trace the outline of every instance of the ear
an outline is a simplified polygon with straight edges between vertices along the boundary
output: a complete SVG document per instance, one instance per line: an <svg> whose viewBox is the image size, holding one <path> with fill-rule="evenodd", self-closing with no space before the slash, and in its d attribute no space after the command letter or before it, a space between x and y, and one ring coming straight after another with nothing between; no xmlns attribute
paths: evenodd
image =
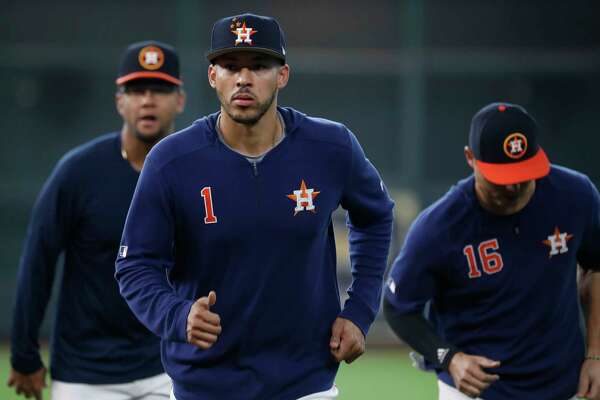
<svg viewBox="0 0 600 400"><path fill-rule="evenodd" d="M182 89L184 88L180 88L179 91L177 98L177 103L176 110L177 114L181 114L184 110L186 102L187 97L186 96L186 92Z"/></svg>
<svg viewBox="0 0 600 400"><path fill-rule="evenodd" d="M464 154L468 165L472 168L474 168L475 159L472 150L467 146L465 146L464 149Z"/></svg>
<svg viewBox="0 0 600 400"><path fill-rule="evenodd" d="M281 67L280 67L278 71L277 82L277 87L278 89L282 89L287 85L289 78L290 68L288 64L286 64Z"/></svg>
<svg viewBox="0 0 600 400"><path fill-rule="evenodd" d="M124 100L124 94L118 90L117 91L115 94L115 105L118 112L122 117L123 115L123 110L125 98Z"/></svg>
<svg viewBox="0 0 600 400"><path fill-rule="evenodd" d="M216 76L217 72L216 69L216 65L210 64L208 67L207 76L208 74L208 81L211 87L214 88L216 87Z"/></svg>

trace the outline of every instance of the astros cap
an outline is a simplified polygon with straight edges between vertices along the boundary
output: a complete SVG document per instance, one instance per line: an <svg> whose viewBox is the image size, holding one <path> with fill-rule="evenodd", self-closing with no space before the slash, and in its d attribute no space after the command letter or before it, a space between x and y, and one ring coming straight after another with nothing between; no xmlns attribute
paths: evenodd
<svg viewBox="0 0 600 400"><path fill-rule="evenodd" d="M262 16L249 13L245 13L240 15L227 17L219 20L213 25L211 36L210 48L206 54L207 59L211 62L217 57L230 52L245 51L252 51L267 54L285 62L286 55L284 34L278 22L273 18L266 16Z"/></svg>
<svg viewBox="0 0 600 400"><path fill-rule="evenodd" d="M469 138L469 146L473 152L476 165L483 176L490 182L500 185L508 185L541 178L547 175L550 170L550 164L545 152L537 143L538 124L527 112L524 108L516 104L504 103L492 103L479 110L472 119Z"/></svg>
<svg viewBox="0 0 600 400"><path fill-rule="evenodd" d="M118 76L116 81L117 85L122 85L132 80L146 78L157 79L165 81L178 86L183 85L180 78L179 61L175 48L165 43L157 41L150 40L131 44L125 51L122 57L118 72Z"/></svg>

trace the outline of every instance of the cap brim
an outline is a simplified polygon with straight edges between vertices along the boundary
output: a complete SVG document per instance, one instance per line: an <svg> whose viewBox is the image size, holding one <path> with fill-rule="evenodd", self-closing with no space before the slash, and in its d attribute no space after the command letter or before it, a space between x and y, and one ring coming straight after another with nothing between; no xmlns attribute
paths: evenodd
<svg viewBox="0 0 600 400"><path fill-rule="evenodd" d="M216 58L224 54L236 52L256 52L266 54L276 58L285 62L285 56L283 56L279 53L273 50L268 48L256 47L227 47L229 48L224 48L213 51L206 54L206 58L211 62Z"/></svg>
<svg viewBox="0 0 600 400"><path fill-rule="evenodd" d="M116 82L117 85L121 85L132 80L148 78L165 80L166 81L179 86L182 85L182 81L172 76L162 72L143 71L141 72L134 72L118 78Z"/></svg>
<svg viewBox="0 0 600 400"><path fill-rule="evenodd" d="M515 184L544 177L550 172L550 163L544 151L540 147L535 155L527 160L511 163L487 163L477 160L475 161L478 168L484 178L493 183L499 185L506 185Z"/></svg>

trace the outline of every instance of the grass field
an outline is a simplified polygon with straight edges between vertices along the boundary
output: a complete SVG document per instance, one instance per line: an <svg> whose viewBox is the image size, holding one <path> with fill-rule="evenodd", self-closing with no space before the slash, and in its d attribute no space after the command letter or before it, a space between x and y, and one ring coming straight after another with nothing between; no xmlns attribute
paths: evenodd
<svg viewBox="0 0 600 400"><path fill-rule="evenodd" d="M434 375L421 372L411 367L407 352L401 349L385 348L368 349L366 354L350 365L343 364L337 377L336 382L340 390L339 400L390 400L399 399L422 400L435 400L437 396L437 389ZM9 355L7 346L3 344L0 348L0 400L25 399L15 395L13 389L6 386L9 369ZM49 392L47 389L43 399L50 400Z"/></svg>

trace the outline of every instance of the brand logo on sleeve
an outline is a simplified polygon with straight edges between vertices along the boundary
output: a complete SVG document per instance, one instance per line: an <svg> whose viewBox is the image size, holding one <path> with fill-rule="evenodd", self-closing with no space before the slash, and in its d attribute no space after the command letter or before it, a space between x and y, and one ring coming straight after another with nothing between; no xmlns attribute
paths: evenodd
<svg viewBox="0 0 600 400"><path fill-rule="evenodd" d="M564 232L560 232L559 228L555 227L554 233L548 236L547 239L542 241L542 243L550 248L549 254L549 258L551 258L555 255L563 254L568 252L567 242L575 235Z"/></svg>
<svg viewBox="0 0 600 400"><path fill-rule="evenodd" d="M447 348L438 348L437 350L437 354L438 360L440 364L443 364L446 357L449 351L449 349Z"/></svg>
<svg viewBox="0 0 600 400"><path fill-rule="evenodd" d="M294 216L298 213L302 211L311 211L312 213L316 213L316 208L314 204L314 200L320 192L312 188L308 188L304 180L302 180L300 185L300 189L296 190L293 190L293 194L286 195L289 199L296 202L296 206L294 209Z"/></svg>
<svg viewBox="0 0 600 400"><path fill-rule="evenodd" d="M123 245L119 247L118 256L118 257L122 258L126 258L128 249L128 246L125 246Z"/></svg>
<svg viewBox="0 0 600 400"><path fill-rule="evenodd" d="M392 278L388 278L387 285L391 293L395 294L396 290L396 284Z"/></svg>

